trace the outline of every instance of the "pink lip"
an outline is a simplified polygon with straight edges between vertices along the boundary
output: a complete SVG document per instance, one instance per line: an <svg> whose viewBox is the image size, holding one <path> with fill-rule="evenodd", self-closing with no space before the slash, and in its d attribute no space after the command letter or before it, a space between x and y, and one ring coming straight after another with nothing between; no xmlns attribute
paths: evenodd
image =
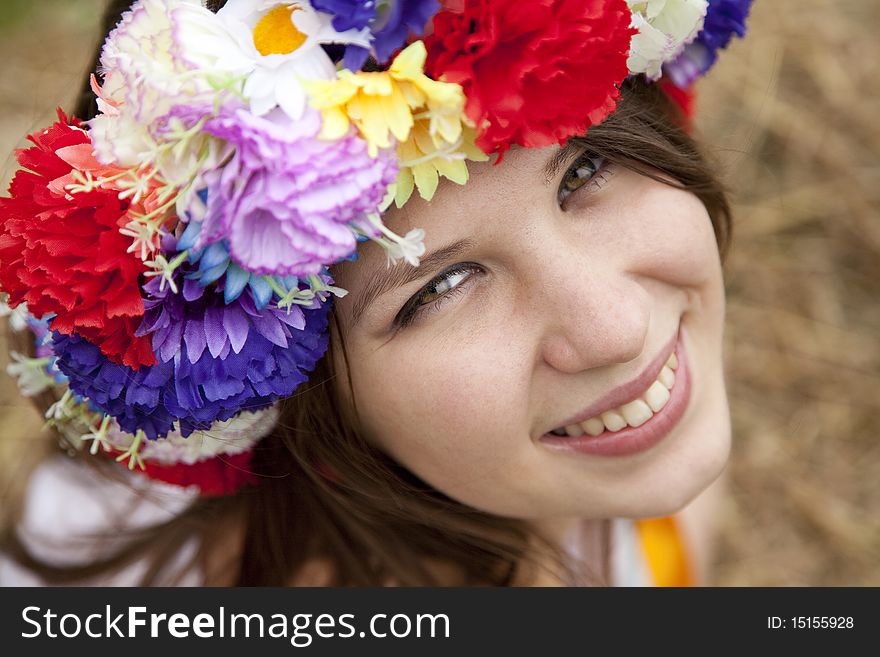
<svg viewBox="0 0 880 657"><path fill-rule="evenodd" d="M663 366L668 359L679 339L680 325L679 330L639 376L635 379L613 390L580 413L562 423L558 428L580 423L611 409L616 408L642 395L657 378Z"/></svg>
<svg viewBox="0 0 880 657"><path fill-rule="evenodd" d="M690 400L691 390L691 375L682 340L678 340L674 346L679 365L675 372L676 380L671 392L670 399L660 412L653 415L650 420L638 427L628 426L617 432L606 431L595 437L585 434L579 437L562 437L547 433L539 439L553 450L568 451L607 456L624 456L638 453L646 450L662 440L676 425L684 413ZM647 370L648 378L646 383L641 383L645 375L640 376L636 381L616 390L611 394L617 394L619 390L630 389L638 382L635 393L623 397L617 406L638 396L659 375L659 371L668 358L669 352L665 351L661 354L662 360L653 362ZM592 408L599 408L601 404L597 403ZM596 416L587 414L584 419ZM616 406L604 406L605 410ZM659 366L655 367L655 362L659 362ZM610 395L602 400L612 398Z"/></svg>

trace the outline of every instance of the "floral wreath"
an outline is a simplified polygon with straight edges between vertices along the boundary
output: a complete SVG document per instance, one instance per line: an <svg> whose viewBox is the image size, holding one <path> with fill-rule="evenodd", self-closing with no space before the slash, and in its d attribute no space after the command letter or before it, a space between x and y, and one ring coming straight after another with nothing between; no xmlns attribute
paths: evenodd
<svg viewBox="0 0 880 657"><path fill-rule="evenodd" d="M545 147L582 134L614 112L625 77L639 75L661 83L673 98L686 103L693 82L709 69L734 34L743 36L751 0L228 0L216 13L195 0L138 0L104 42L98 77L90 78L100 113L85 123L58 111L58 121L29 137L34 146L18 151L19 169L0 205L0 285L13 328L34 333L35 357L14 353L9 368L26 396L52 389L61 397L47 412L47 420L75 446L103 452L149 476L213 495L230 493L252 479L249 459L256 441L270 432L277 418L276 402L292 394L328 348L328 309L346 291L335 286L327 267L357 257L357 243L370 240L383 246L390 264L402 258L417 267L424 248L421 228L399 237L382 224L382 212L392 205L403 206L415 193L430 202L441 177L459 185L468 182L467 160L501 159L509 146Z"/></svg>

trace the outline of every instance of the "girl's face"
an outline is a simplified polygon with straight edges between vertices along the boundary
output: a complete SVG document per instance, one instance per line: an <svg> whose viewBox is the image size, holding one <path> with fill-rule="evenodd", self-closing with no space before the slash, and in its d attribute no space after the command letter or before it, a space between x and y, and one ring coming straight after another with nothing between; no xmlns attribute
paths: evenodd
<svg viewBox="0 0 880 657"><path fill-rule="evenodd" d="M400 236L419 226L426 230L426 252L418 269L401 262L388 269L383 249L372 243L361 244L359 260L335 267L337 283L351 292L335 305L348 351L354 393L367 439L436 489L467 505L497 515L524 519L642 517L671 513L685 505L720 474L729 453L730 423L722 366L724 292L718 251L709 215L698 197L612 164L570 155L560 164L557 148L509 150L502 164L470 163L471 179L465 186L443 183L430 204L414 197L405 207L386 214L385 223ZM602 413L643 396L656 379L673 348L680 358L669 401L637 429L614 430L614 413ZM561 438L546 435L587 414L610 422L599 437ZM655 386L649 397L656 407L666 395ZM341 361L336 363L341 390L345 379ZM587 451L569 449L579 442Z"/></svg>

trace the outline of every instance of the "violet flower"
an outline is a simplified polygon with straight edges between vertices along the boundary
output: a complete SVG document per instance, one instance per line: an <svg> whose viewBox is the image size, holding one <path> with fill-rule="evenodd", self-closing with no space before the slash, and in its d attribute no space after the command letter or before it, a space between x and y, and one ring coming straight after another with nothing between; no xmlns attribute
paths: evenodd
<svg viewBox="0 0 880 657"><path fill-rule="evenodd" d="M326 350L328 341L327 324L328 302L308 308L292 307L290 313L271 304L261 311L256 308L249 289L245 288L233 304L226 305L221 284L204 289L195 280L180 279L180 294L174 294L156 278L146 285L145 316L138 335L151 335L158 364L136 370L109 361L98 348L77 335L67 336L53 331L53 344L59 368L68 378L71 391L89 400L98 410L114 417L123 430L133 434L142 429L150 440L165 436L178 424L180 433L186 437L195 430L209 430L214 422L229 419L244 411L261 409L293 393Z"/></svg>
<svg viewBox="0 0 880 657"><path fill-rule="evenodd" d="M395 52L404 45L410 33L422 35L428 22L440 8L438 0L393 0L381 2L376 0L312 0L312 5L320 11L333 15L332 26L338 31L369 28L373 37L373 46L378 62L385 64ZM357 71L363 68L369 54L365 48L351 44L346 47L343 65L349 70Z"/></svg>
<svg viewBox="0 0 880 657"><path fill-rule="evenodd" d="M235 150L229 162L221 169L204 175L208 193L207 210L196 248L226 239L232 260L245 270L262 275L303 276L318 274L326 263L332 263L348 257L356 249L356 237L349 224L377 210L389 186L397 177L397 157L394 149L381 149L376 159L369 156L366 142L353 132L340 140L320 140L321 118L318 110L308 109L300 121L291 121L280 109L260 118L244 109L222 108L219 116L206 122L203 130L223 140Z"/></svg>

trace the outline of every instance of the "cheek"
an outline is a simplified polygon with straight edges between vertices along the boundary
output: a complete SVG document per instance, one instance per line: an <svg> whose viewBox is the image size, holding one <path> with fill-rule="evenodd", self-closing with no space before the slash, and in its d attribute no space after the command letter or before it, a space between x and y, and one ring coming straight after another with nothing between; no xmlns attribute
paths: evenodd
<svg viewBox="0 0 880 657"><path fill-rule="evenodd" d="M695 340L714 357L721 358L721 345L725 307L723 275L718 247L711 220L705 207L695 195L661 185L654 190L647 202L659 213L652 218L639 221L641 238L635 238L634 261L644 279L680 288L687 296L687 307L697 325Z"/></svg>
<svg viewBox="0 0 880 657"><path fill-rule="evenodd" d="M621 210L627 213L627 220L617 224L626 227L619 238L625 240L626 269L645 278L660 281L684 288L698 288L715 284L719 274L719 258L712 224L706 208L694 194L651 181L643 186L643 190Z"/></svg>
<svg viewBox="0 0 880 657"><path fill-rule="evenodd" d="M517 350L485 348L488 344L505 344L501 336L471 335L469 340L458 334L426 353L424 349L406 359L376 359L370 368L361 368L358 376L364 385L355 384L362 421L370 439L375 445L438 490L463 501L470 497L469 489L481 486L505 470L503 464L522 457L516 450L525 450L530 443L517 434L527 422L527 372L522 370L524 359L515 356ZM380 387L367 382L378 380L385 382Z"/></svg>

